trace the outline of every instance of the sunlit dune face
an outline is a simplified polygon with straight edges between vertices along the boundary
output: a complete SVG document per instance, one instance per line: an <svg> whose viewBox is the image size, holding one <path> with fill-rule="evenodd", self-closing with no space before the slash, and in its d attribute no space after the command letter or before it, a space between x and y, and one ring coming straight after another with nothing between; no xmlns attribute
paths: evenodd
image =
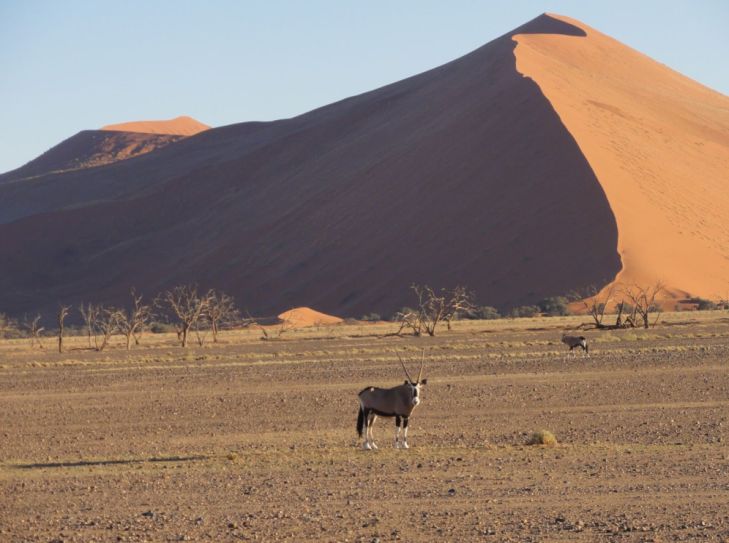
<svg viewBox="0 0 729 543"><path fill-rule="evenodd" d="M147 121L140 121L115 124L105 126L100 130L135 132L159 134L164 134L190 136L209 129L210 127L188 116L182 116L169 120Z"/></svg>
<svg viewBox="0 0 729 543"><path fill-rule="evenodd" d="M624 267L616 279L621 284L651 284L662 280L670 297L687 293L710 298L723 296L729 283L729 199L726 183L729 166L729 99L683 76L577 21L558 16L560 20L582 28L587 36L551 34L517 34L515 54L519 72L535 81L552 105L593 169L605 193L618 225L618 250Z"/></svg>

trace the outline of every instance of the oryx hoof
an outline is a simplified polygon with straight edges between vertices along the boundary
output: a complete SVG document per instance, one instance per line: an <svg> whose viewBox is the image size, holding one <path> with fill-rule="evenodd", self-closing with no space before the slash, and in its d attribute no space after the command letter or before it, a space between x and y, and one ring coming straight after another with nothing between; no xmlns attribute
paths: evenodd
<svg viewBox="0 0 729 543"><path fill-rule="evenodd" d="M403 442L401 445L401 448L405 449L409 449L409 446L407 442Z"/></svg>
<svg viewBox="0 0 729 543"><path fill-rule="evenodd" d="M394 443L394 447L395 449L399 449L400 448L400 444L399 441L395 441Z"/></svg>
<svg viewBox="0 0 729 543"><path fill-rule="evenodd" d="M363 449L366 450L371 450L372 448L369 442L365 442L363 445Z"/></svg>
<svg viewBox="0 0 729 543"><path fill-rule="evenodd" d="M371 448L374 449L378 449L378 447L373 441L371 444Z"/></svg>

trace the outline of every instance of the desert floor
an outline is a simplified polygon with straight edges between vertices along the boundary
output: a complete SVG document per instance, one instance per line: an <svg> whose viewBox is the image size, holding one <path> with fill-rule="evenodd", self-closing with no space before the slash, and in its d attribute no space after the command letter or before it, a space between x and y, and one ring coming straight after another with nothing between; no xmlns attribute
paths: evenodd
<svg viewBox="0 0 729 543"><path fill-rule="evenodd" d="M586 333L592 342L591 356L566 358L560 333L582 321L575 317L465 322L432 338L379 338L392 324L347 325L288 331L275 341L262 341L256 330L225 332L216 344L182 350L170 335L148 335L128 353L116 337L111 348L100 353L86 349L86 338L72 338L65 354L30 347L27 340L0 341L0 541L395 541L729 541L729 313L669 313L655 329ZM355 430L358 391L366 385L396 386L404 378L393 351L405 353L415 373L422 347L428 349L425 373L429 381L411 421L409 450L392 449L393 420L377 420L378 451L362 451ZM549 428L559 439L558 447L525 446L531 431Z"/></svg>

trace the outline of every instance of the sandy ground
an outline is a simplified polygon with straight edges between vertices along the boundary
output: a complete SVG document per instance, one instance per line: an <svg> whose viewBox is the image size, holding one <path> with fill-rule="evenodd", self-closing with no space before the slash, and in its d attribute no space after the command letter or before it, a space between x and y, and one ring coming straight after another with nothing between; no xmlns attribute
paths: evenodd
<svg viewBox="0 0 729 543"><path fill-rule="evenodd" d="M590 332L591 356L565 359L559 336L575 319L510 320L456 324L455 330L430 339L377 338L392 325L322 327L285 332L280 341L261 341L257 331L227 332L219 344L181 350L170 336L145 337L142 345L127 353L116 343L102 354L82 349L86 340L74 339L67 354L31 350L25 341L0 341L0 541L394 541L729 541L729 314L718 312L706 314L675 314L653 331ZM396 385L403 378L392 349L406 352L413 368L423 346L428 350L424 399L411 418L410 450L392 450L393 422L377 420L378 451L361 451L355 432L358 390L367 385ZM524 445L530 432L545 428L555 433L561 445L551 448Z"/></svg>

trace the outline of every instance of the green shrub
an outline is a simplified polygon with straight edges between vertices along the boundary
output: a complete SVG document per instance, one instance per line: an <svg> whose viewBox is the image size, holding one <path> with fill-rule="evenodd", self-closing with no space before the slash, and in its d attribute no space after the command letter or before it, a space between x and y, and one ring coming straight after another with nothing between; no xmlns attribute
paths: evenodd
<svg viewBox="0 0 729 543"><path fill-rule="evenodd" d="M718 305L714 302L710 300L697 297L689 298L688 302L691 303L696 304L696 310L714 310L718 308Z"/></svg>
<svg viewBox="0 0 729 543"><path fill-rule="evenodd" d="M482 306L476 309L479 319L489 320L498 319L502 317L498 310L494 307L490 306Z"/></svg>
<svg viewBox="0 0 729 543"><path fill-rule="evenodd" d="M513 318L532 317L539 315L540 311L539 307L532 305L528 305L524 306L518 306L511 309L508 316Z"/></svg>
<svg viewBox="0 0 729 543"><path fill-rule="evenodd" d="M537 304L541 312L547 316L564 316L569 314L568 307L568 298L561 296L556 296L554 297L549 297L542 300Z"/></svg>
<svg viewBox="0 0 729 543"><path fill-rule="evenodd" d="M149 328L152 333L170 333L178 331L174 326L168 323L154 322L150 324Z"/></svg>

